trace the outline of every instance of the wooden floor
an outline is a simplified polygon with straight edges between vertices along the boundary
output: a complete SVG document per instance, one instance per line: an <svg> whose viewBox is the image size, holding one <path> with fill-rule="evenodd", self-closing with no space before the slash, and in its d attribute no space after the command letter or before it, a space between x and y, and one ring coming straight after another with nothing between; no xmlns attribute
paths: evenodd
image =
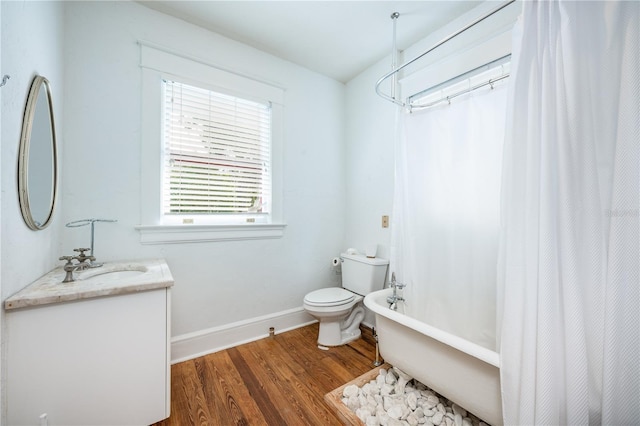
<svg viewBox="0 0 640 426"><path fill-rule="evenodd" d="M220 425L341 425L340 420L323 400L325 394L372 369L375 355L375 347L370 331L363 329L363 337L350 344L325 351L317 348L318 324L305 327L188 361L173 365L171 371L172 387L171 417L155 425L159 426Z"/></svg>

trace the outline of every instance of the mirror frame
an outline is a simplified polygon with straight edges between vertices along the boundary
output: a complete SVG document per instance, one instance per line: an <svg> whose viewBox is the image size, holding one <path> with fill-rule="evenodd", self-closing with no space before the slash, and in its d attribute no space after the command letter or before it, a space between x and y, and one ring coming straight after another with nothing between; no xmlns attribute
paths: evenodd
<svg viewBox="0 0 640 426"><path fill-rule="evenodd" d="M19 202L22 216L27 226L33 230L41 230L47 227L51 222L57 199L58 181L58 168L57 147L52 96L49 81L43 76L36 75L33 80L27 99L23 121L19 148L18 167L18 186ZM53 173L52 179L53 183L51 205L46 219L42 224L38 224L33 218L29 202L28 173L31 136L37 102L40 92L42 88L44 88L49 111L49 118L51 126L52 157L53 165L52 169Z"/></svg>

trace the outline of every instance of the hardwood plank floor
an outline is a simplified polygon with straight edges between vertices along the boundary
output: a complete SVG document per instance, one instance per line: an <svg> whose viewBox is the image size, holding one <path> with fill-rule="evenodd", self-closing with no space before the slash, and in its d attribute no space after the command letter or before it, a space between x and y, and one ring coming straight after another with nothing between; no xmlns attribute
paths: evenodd
<svg viewBox="0 0 640 426"><path fill-rule="evenodd" d="M328 425L342 425L341 421L323 400L325 394L372 369L375 356L375 344L370 329L363 328L363 337L347 345L323 351L317 348L318 323L188 361L173 365L171 369L172 387L171 417L153 426L188 426L267 425L271 426Z"/></svg>

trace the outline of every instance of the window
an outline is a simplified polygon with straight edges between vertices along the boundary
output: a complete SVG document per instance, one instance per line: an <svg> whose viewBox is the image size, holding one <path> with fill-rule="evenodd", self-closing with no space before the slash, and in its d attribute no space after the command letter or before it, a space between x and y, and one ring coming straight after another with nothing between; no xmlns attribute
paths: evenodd
<svg viewBox="0 0 640 426"><path fill-rule="evenodd" d="M137 226L142 244L182 243L204 241L280 238L284 232L282 205L282 170L284 89L273 84L219 67L157 46L140 42L140 63L142 76L141 153L141 225Z"/></svg>
<svg viewBox="0 0 640 426"><path fill-rule="evenodd" d="M269 213L271 201L271 182L270 161L271 139L271 108L269 104L260 103L173 81L163 80L163 143L164 147L162 205L163 214L187 217L196 215L237 216L244 221L256 221L256 216L263 216Z"/></svg>

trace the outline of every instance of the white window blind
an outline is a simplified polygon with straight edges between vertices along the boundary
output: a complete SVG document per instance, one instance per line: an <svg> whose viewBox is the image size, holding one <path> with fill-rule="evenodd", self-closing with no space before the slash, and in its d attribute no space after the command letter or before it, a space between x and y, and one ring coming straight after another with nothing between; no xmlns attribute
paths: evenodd
<svg viewBox="0 0 640 426"><path fill-rule="evenodd" d="M192 215L197 214L210 215L269 214L271 198L271 106L174 81L163 80L164 106L164 149L162 202L164 215Z"/></svg>

